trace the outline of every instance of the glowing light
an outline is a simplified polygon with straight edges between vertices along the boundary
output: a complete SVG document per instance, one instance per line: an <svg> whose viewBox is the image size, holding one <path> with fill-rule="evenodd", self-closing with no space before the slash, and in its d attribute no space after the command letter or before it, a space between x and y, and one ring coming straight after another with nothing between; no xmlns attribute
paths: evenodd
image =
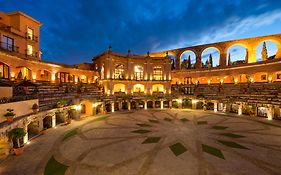
<svg viewBox="0 0 281 175"><path fill-rule="evenodd" d="M238 79L236 77L234 80L235 84L239 83L238 82Z"/></svg>
<svg viewBox="0 0 281 175"><path fill-rule="evenodd" d="M176 100L178 103L182 103L182 99L178 99Z"/></svg>
<svg viewBox="0 0 281 175"><path fill-rule="evenodd" d="M195 104L199 101L198 100L194 100L193 98L192 103Z"/></svg>
<svg viewBox="0 0 281 175"><path fill-rule="evenodd" d="M75 109L80 111L82 108L82 106L81 105L77 105L76 104Z"/></svg>
<svg viewBox="0 0 281 175"><path fill-rule="evenodd" d="M221 78L220 83L224 83L224 80L222 79Z"/></svg>
<svg viewBox="0 0 281 175"><path fill-rule="evenodd" d="M30 141L29 141L25 144L29 145L30 143Z"/></svg>
<svg viewBox="0 0 281 175"><path fill-rule="evenodd" d="M14 78L15 77L15 73L13 72L11 72L11 77Z"/></svg>
<svg viewBox="0 0 281 175"><path fill-rule="evenodd" d="M36 80L36 75L34 74L33 76L33 80Z"/></svg>
<svg viewBox="0 0 281 175"><path fill-rule="evenodd" d="M51 79L54 83L55 80L55 73L53 73Z"/></svg>
<svg viewBox="0 0 281 175"><path fill-rule="evenodd" d="M98 105L98 103L93 103L92 107L97 107Z"/></svg>
<svg viewBox="0 0 281 175"><path fill-rule="evenodd" d="M208 80L208 81L209 86L211 81L209 80Z"/></svg>
<svg viewBox="0 0 281 175"><path fill-rule="evenodd" d="M272 76L269 76L268 79L269 82L272 82Z"/></svg>

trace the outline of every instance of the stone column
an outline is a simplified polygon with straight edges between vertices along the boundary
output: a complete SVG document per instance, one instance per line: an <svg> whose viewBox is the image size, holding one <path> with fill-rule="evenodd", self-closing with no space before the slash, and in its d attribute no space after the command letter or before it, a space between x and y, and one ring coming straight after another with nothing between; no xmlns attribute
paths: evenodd
<svg viewBox="0 0 281 175"><path fill-rule="evenodd" d="M169 101L169 108L172 108L172 101Z"/></svg>
<svg viewBox="0 0 281 175"><path fill-rule="evenodd" d="M238 115L242 115L242 103L240 103L238 107Z"/></svg>
<svg viewBox="0 0 281 175"><path fill-rule="evenodd" d="M127 101L128 111L132 110L131 109L131 105L130 100Z"/></svg>
<svg viewBox="0 0 281 175"><path fill-rule="evenodd" d="M162 109L164 108L163 100L161 100L160 103L161 110Z"/></svg>
<svg viewBox="0 0 281 175"><path fill-rule="evenodd" d="M26 134L23 139L24 144L28 142L28 131L27 133L28 129L27 127L29 125L27 125L25 126L24 127L25 132L26 130Z"/></svg>
<svg viewBox="0 0 281 175"><path fill-rule="evenodd" d="M118 102L119 110L120 111L124 110L122 108L122 102L120 101Z"/></svg>
<svg viewBox="0 0 281 175"><path fill-rule="evenodd" d="M139 103L140 102L136 101L136 108L138 111L139 107Z"/></svg>
<svg viewBox="0 0 281 175"><path fill-rule="evenodd" d="M192 101L192 109L196 109L196 107L197 101L196 103Z"/></svg>
<svg viewBox="0 0 281 175"><path fill-rule="evenodd" d="M218 103L216 102L214 102L214 112L217 112L218 110Z"/></svg>
<svg viewBox="0 0 281 175"><path fill-rule="evenodd" d="M155 100L151 101L153 102L153 106L151 107L155 108Z"/></svg>
<svg viewBox="0 0 281 175"><path fill-rule="evenodd" d="M111 105L111 111L113 114L114 110L114 102L112 102Z"/></svg>
<svg viewBox="0 0 281 175"><path fill-rule="evenodd" d="M147 110L147 101L145 99L144 104L144 109Z"/></svg>
<svg viewBox="0 0 281 175"><path fill-rule="evenodd" d="M274 115L274 113L273 106L271 105L269 105L267 109L267 118L268 120L272 120Z"/></svg>
<svg viewBox="0 0 281 175"><path fill-rule="evenodd" d="M223 103L223 112L227 112L227 104Z"/></svg>
<svg viewBox="0 0 281 175"><path fill-rule="evenodd" d="M52 127L55 127L56 125L56 118L55 114L53 114L52 119Z"/></svg>

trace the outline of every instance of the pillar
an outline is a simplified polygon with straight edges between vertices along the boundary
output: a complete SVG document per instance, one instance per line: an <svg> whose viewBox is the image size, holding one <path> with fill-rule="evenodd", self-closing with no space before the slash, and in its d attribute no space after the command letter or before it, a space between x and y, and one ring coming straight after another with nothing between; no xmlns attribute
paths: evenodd
<svg viewBox="0 0 281 175"><path fill-rule="evenodd" d="M197 102L192 100L192 109L196 109L196 106Z"/></svg>
<svg viewBox="0 0 281 175"><path fill-rule="evenodd" d="M139 103L140 102L136 101L136 108L138 111L139 107Z"/></svg>
<svg viewBox="0 0 281 175"><path fill-rule="evenodd" d="M105 114L106 113L105 110L105 104L104 101L101 105L101 114Z"/></svg>
<svg viewBox="0 0 281 175"><path fill-rule="evenodd" d="M114 112L114 102L112 102L111 105L111 112Z"/></svg>
<svg viewBox="0 0 281 175"><path fill-rule="evenodd" d="M29 125L27 125L25 126L24 127L25 132L26 130L26 134L23 139L24 144L28 142L28 128L26 127Z"/></svg>
<svg viewBox="0 0 281 175"><path fill-rule="evenodd" d="M272 120L274 115L274 113L273 106L271 105L269 105L267 109L267 118L268 120Z"/></svg>
<svg viewBox="0 0 281 175"><path fill-rule="evenodd" d="M163 100L161 100L160 103L161 110L162 109L164 108Z"/></svg>
<svg viewBox="0 0 281 175"><path fill-rule="evenodd" d="M182 104L182 100L181 98L178 102L179 109L182 109L183 108Z"/></svg>
<svg viewBox="0 0 281 175"><path fill-rule="evenodd" d="M172 101L169 101L169 108L172 108Z"/></svg>
<svg viewBox="0 0 281 175"><path fill-rule="evenodd" d="M56 118L55 114L53 114L52 119L52 127L55 127L56 125Z"/></svg>
<svg viewBox="0 0 281 175"><path fill-rule="evenodd" d="M122 107L122 102L120 100L118 103L119 111L123 110Z"/></svg>
<svg viewBox="0 0 281 175"><path fill-rule="evenodd" d="M217 112L218 111L217 107L218 109L218 103L216 102L214 102L214 112Z"/></svg>
<svg viewBox="0 0 281 175"><path fill-rule="evenodd" d="M144 104L144 109L147 110L147 101L145 99Z"/></svg>
<svg viewBox="0 0 281 175"><path fill-rule="evenodd" d="M153 102L153 106L151 107L155 108L155 100L151 101Z"/></svg>
<svg viewBox="0 0 281 175"><path fill-rule="evenodd" d="M227 104L223 103L223 112L227 112Z"/></svg>
<svg viewBox="0 0 281 175"><path fill-rule="evenodd" d="M128 111L132 110L131 109L131 104L129 100L127 101Z"/></svg>
<svg viewBox="0 0 281 175"><path fill-rule="evenodd" d="M238 109L238 115L242 115L242 104L243 103L239 104Z"/></svg>

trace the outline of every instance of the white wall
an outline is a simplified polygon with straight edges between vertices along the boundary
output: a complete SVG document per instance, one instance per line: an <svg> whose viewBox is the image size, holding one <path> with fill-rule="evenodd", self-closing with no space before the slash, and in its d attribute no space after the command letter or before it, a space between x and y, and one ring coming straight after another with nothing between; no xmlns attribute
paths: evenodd
<svg viewBox="0 0 281 175"><path fill-rule="evenodd" d="M0 87L0 98L5 97L12 97L13 92L12 87Z"/></svg>
<svg viewBox="0 0 281 175"><path fill-rule="evenodd" d="M32 107L33 104L36 103L38 104L38 99L33 99L35 100L30 100L15 102L10 103L0 104L0 122L2 122L6 120L4 116L5 112L6 114L6 109L10 108L15 110L13 111L16 115L16 117L32 113L33 112Z"/></svg>

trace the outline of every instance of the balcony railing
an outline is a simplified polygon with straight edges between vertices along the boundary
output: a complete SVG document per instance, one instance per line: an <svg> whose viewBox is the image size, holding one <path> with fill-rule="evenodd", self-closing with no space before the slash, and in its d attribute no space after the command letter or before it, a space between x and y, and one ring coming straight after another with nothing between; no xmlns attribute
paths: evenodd
<svg viewBox="0 0 281 175"><path fill-rule="evenodd" d="M25 36L27 40L29 40L33 41L38 42L38 37L34 35L32 35L28 33L26 33Z"/></svg>
<svg viewBox="0 0 281 175"><path fill-rule="evenodd" d="M0 42L1 44L0 48L2 48L0 49L6 51L10 52L14 52L18 53L19 51L19 47L18 47L14 45L9 44L4 42Z"/></svg>
<svg viewBox="0 0 281 175"><path fill-rule="evenodd" d="M26 56L29 57L33 57L37 58L38 56L38 52L34 52L30 53L27 49L26 51Z"/></svg>

